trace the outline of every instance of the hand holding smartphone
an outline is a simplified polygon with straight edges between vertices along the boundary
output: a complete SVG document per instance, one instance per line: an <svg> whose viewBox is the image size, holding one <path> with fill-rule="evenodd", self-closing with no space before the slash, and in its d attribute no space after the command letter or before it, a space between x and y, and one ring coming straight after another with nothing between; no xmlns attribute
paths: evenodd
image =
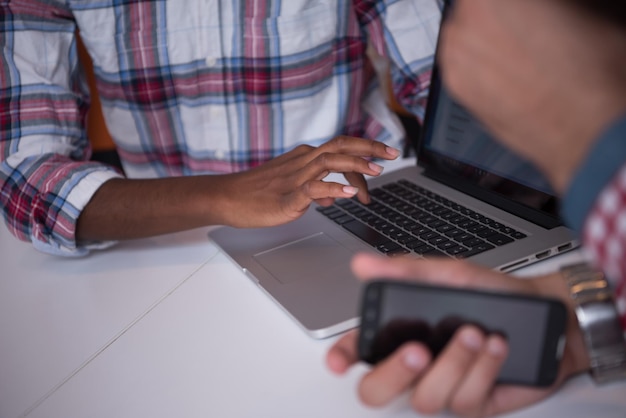
<svg viewBox="0 0 626 418"><path fill-rule="evenodd" d="M414 283L384 280L370 282L365 286L361 303L361 325L358 344L359 356L364 361L374 364L385 358L405 342L417 341L426 345L435 358L462 324L473 324L487 333L498 333L508 340L509 352L498 378L498 382L543 387L551 385L556 380L565 342L566 308L560 300L516 294L427 285Z"/></svg>

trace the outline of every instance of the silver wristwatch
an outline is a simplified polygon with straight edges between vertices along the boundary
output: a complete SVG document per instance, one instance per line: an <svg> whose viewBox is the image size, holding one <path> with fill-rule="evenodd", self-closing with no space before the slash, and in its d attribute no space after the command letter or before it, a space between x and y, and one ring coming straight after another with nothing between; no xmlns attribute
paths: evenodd
<svg viewBox="0 0 626 418"><path fill-rule="evenodd" d="M569 286L571 296L575 303L575 312L587 346L590 360L591 375L598 384L620 379L626 378L626 343L620 323L613 293L603 273L585 263L563 266L561 271Z"/></svg>

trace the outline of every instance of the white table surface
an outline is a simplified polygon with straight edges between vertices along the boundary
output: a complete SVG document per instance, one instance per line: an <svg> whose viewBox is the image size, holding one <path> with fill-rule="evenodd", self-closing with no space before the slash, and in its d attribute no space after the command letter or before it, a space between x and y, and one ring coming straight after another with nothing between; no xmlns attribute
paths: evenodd
<svg viewBox="0 0 626 418"><path fill-rule="evenodd" d="M177 417L414 417L404 398L383 409L366 409L356 398L356 385L365 368L361 365L343 377L333 376L324 366L324 354L335 339L312 340L207 239L207 228L150 239L131 241L81 259L63 259L39 253L28 244L18 242L2 226L0 236L0 418ZM533 407L514 413L509 417L626 417L626 382L596 388L586 375L570 381L557 395ZM579 253L572 252L520 270L521 275L549 271L580 257Z"/></svg>

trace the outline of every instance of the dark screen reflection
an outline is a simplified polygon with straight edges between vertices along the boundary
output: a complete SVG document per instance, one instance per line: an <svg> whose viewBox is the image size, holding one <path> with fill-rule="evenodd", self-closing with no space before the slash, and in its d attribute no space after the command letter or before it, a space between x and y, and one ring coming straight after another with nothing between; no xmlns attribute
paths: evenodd
<svg viewBox="0 0 626 418"><path fill-rule="evenodd" d="M506 338L505 334L499 330L489 330L480 324L464 320L460 317L456 316L450 316L443 319L433 326L427 322L419 319L397 318L392 320L382 327L375 337L371 347L369 363L374 364L384 359L402 345L410 341L422 343L428 348L434 358L445 348L445 347L456 332L462 325L469 324L473 325L486 334L490 334L497 333L502 335Z"/></svg>

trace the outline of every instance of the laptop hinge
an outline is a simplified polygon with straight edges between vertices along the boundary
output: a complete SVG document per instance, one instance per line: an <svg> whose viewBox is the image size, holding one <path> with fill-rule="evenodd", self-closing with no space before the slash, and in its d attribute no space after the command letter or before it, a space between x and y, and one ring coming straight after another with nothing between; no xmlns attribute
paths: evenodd
<svg viewBox="0 0 626 418"><path fill-rule="evenodd" d="M498 194L475 185L459 177L437 172L433 169L425 168L422 174L447 186L462 192L517 216L547 229L563 226L562 220L546 213L523 204L504 197Z"/></svg>

